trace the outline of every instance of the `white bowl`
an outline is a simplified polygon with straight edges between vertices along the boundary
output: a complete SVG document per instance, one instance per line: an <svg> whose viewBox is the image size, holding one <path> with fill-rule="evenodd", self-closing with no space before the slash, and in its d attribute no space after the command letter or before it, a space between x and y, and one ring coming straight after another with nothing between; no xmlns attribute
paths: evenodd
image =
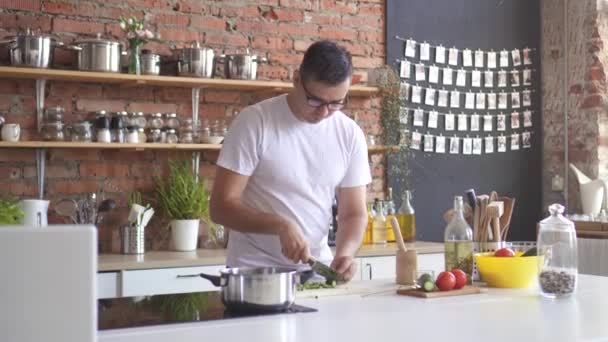
<svg viewBox="0 0 608 342"><path fill-rule="evenodd" d="M201 143L208 144L219 144L223 141L224 137L220 136L210 136L208 137L201 137L200 139Z"/></svg>

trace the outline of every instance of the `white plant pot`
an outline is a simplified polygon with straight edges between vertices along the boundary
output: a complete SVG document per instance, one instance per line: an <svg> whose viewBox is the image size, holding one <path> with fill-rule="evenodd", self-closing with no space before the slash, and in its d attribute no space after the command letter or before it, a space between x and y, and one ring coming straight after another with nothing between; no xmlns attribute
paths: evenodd
<svg viewBox="0 0 608 342"><path fill-rule="evenodd" d="M173 244L174 249L178 251L192 251L196 250L197 246L200 219L194 219L190 220L171 220L171 233Z"/></svg>

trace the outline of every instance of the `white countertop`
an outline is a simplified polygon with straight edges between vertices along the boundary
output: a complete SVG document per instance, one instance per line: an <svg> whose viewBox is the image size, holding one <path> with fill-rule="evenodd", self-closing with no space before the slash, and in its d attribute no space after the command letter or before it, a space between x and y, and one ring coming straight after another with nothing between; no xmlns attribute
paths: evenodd
<svg viewBox="0 0 608 342"><path fill-rule="evenodd" d="M491 289L483 294L429 299L399 296L392 292L365 296L355 295L322 297L296 300L298 304L317 308L319 312L276 315L130 329L102 331L98 334L100 342L156 342L245 341L300 341L313 342L360 341L373 342L396 341L467 341L517 342L538 341L608 341L608 294L608 277L580 275L577 293L569 299L550 300L540 297L534 289L521 290ZM387 288L390 284L380 284L376 282L375 286ZM360 282L367 287L375 282Z"/></svg>
<svg viewBox="0 0 608 342"><path fill-rule="evenodd" d="M192 252L158 251L151 251L141 255L107 254L100 254L98 258L98 271L102 272L139 269L146 269L176 267L207 266L212 265L224 265L226 257L226 249L200 249ZM379 245L363 245L357 253L356 257L367 257L395 255L397 248L396 243L390 243ZM406 243L407 248L416 250L418 254L443 253L444 249L444 243L418 241L413 243Z"/></svg>

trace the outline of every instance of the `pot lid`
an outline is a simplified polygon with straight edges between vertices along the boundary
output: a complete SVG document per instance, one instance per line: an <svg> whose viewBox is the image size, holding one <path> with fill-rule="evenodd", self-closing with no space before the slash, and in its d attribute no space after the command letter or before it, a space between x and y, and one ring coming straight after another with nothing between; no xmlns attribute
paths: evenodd
<svg viewBox="0 0 608 342"><path fill-rule="evenodd" d="M119 42L115 40L111 39L106 39L101 37L101 33L96 33L96 37L90 38L84 38L76 41L75 44L90 43L113 44L119 44Z"/></svg>
<svg viewBox="0 0 608 342"><path fill-rule="evenodd" d="M49 38L54 40L58 40L58 38L56 35L52 34L45 33L41 33L39 29L33 30L28 27L26 28L15 35L5 37L4 39L12 39L20 37L32 37L45 38Z"/></svg>

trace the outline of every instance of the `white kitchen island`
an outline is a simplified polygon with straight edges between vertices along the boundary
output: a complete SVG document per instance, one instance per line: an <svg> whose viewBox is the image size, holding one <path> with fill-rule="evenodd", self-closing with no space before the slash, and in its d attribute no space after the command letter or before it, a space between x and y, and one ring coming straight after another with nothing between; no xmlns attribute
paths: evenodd
<svg viewBox="0 0 608 342"><path fill-rule="evenodd" d="M540 297L534 289L521 290L491 289L482 294L430 299L400 296L392 292L366 295L350 295L300 299L295 303L316 308L319 312L261 316L192 323L186 323L140 328L109 330L99 332L99 342L189 342L212 341L298 341L315 342L358 341L373 342L396 341L467 341L505 341L514 342L537 341L608 341L608 277L580 275L577 293L569 299L551 300ZM361 281L367 287L386 288L387 284Z"/></svg>

